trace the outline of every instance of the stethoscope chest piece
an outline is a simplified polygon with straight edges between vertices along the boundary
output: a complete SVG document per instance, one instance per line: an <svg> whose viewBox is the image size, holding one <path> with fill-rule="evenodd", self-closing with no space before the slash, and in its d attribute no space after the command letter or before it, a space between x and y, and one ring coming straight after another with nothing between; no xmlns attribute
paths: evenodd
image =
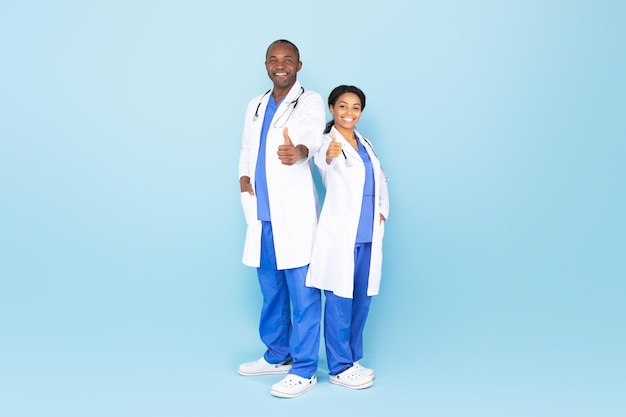
<svg viewBox="0 0 626 417"><path fill-rule="evenodd" d="M347 157L344 150L342 149L341 151L343 155L345 162L346 167L348 167L348 168L352 166L352 164L348 158Z"/></svg>

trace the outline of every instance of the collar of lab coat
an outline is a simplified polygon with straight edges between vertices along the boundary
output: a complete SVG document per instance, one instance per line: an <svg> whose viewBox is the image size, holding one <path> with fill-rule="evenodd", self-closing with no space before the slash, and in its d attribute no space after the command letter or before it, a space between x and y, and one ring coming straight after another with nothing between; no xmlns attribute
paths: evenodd
<svg viewBox="0 0 626 417"><path fill-rule="evenodd" d="M287 103L291 103L293 101L300 95L301 91L301 84L296 80L294 84L285 97L281 103L281 107ZM265 105L269 101L269 97L274 94L273 93L273 89L272 87L271 94L268 94L267 100L265 100Z"/></svg>
<svg viewBox="0 0 626 417"><path fill-rule="evenodd" d="M342 142L344 151L348 153L352 154L353 157L360 159L358 152L358 150L354 148L333 125L332 130L334 130L338 136L339 140ZM354 133L360 146L365 146L367 151L371 154L370 149L367 149L368 145L356 128L355 127Z"/></svg>

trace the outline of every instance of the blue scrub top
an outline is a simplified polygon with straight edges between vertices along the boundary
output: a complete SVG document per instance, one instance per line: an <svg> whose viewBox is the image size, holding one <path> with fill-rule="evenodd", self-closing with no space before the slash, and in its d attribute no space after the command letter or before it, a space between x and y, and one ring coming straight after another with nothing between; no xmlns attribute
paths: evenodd
<svg viewBox="0 0 626 417"><path fill-rule="evenodd" d="M265 221L271 221L271 218L267 185L266 174L266 150L267 134L271 125L272 120L277 109L285 98L281 99L277 104L274 99L273 91L269 98L264 117L260 138L259 150L255 172L255 190L257 205L258 220Z"/></svg>
<svg viewBox="0 0 626 417"><path fill-rule="evenodd" d="M372 242L374 215L375 186L374 179L374 173L371 159L364 146L360 142L359 145L358 152L365 165L365 181L364 185L361 210L356 239L356 243L361 243Z"/></svg>

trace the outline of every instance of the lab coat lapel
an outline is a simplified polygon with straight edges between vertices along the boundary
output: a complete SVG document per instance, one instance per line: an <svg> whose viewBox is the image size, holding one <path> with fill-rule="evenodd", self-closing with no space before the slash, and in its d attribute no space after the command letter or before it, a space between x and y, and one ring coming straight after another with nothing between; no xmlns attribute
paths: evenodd
<svg viewBox="0 0 626 417"><path fill-rule="evenodd" d="M296 81L279 106L276 110L272 122L272 127L276 124L279 118L285 119L289 111L288 108L291 104L299 95L302 92L300 82Z"/></svg>

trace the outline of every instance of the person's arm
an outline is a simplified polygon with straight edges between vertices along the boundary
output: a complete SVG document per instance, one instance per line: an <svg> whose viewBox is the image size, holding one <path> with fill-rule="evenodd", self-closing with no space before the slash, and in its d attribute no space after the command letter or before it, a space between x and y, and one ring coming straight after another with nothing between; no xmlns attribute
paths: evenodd
<svg viewBox="0 0 626 417"><path fill-rule="evenodd" d="M380 219L381 223L387 220L389 212L389 207L388 184L388 179L381 166L379 173L378 180L380 185L379 188L379 199Z"/></svg>
<svg viewBox="0 0 626 417"><path fill-rule="evenodd" d="M250 121L252 116L251 109L251 104L249 104L244 121L244 127L242 137L242 143L239 160L239 183L241 192L248 192L252 195L255 195L251 184L250 169L250 159L251 145L250 140L252 127Z"/></svg>
<svg viewBox="0 0 626 417"><path fill-rule="evenodd" d="M381 223L387 220L389 212L389 206L388 183L388 178L385 173L378 157L374 151L374 155L378 162L379 168L377 177L376 181L378 182L379 186L379 199L380 221ZM368 140L370 147L372 146ZM373 152L373 146L372 149Z"/></svg>
<svg viewBox="0 0 626 417"><path fill-rule="evenodd" d="M289 159L286 158L287 165L292 165L296 163L301 163L307 160L317 153L322 144L322 134L326 123L324 119L326 115L324 108L324 102L318 93L309 90L303 94L296 110L298 113L298 126L293 126L287 131L283 130L283 137L288 136L289 142L285 137L285 143L278 148L294 146L290 151L292 154Z"/></svg>

